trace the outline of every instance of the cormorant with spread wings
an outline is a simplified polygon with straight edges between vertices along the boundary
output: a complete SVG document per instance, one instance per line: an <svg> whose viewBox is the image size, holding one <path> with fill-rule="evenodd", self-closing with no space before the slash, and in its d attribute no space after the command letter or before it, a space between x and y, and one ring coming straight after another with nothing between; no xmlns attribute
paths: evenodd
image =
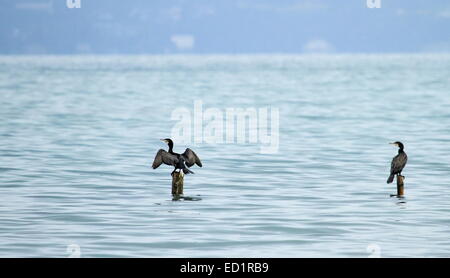
<svg viewBox="0 0 450 278"><path fill-rule="evenodd" d="M174 145L172 140L167 138L168 139L161 139L161 141L167 143L169 147L168 151L161 149L156 154L152 167L154 169L158 168L163 163L175 167L174 171L170 174L173 174L177 169L181 172L182 170L184 174L195 173L188 169L195 164L202 168L202 164L199 157L197 156L195 152L188 148L186 149L184 153L180 154L173 152L173 145Z"/></svg>

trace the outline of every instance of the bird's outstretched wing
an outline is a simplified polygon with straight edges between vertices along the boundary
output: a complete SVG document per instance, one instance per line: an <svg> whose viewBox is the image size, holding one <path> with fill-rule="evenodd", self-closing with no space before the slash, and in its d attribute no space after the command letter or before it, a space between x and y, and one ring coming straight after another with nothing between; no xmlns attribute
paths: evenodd
<svg viewBox="0 0 450 278"><path fill-rule="evenodd" d="M153 162L152 167L154 169L158 168L162 163L169 165L174 166L178 163L178 159L175 155L171 154L166 151L162 149L160 149L157 153Z"/></svg>
<svg viewBox="0 0 450 278"><path fill-rule="evenodd" d="M182 154L185 159L185 165L189 167L194 166L192 165L196 164L200 167L202 167L202 164L200 159L196 154L195 152L188 148L187 148L183 154Z"/></svg>

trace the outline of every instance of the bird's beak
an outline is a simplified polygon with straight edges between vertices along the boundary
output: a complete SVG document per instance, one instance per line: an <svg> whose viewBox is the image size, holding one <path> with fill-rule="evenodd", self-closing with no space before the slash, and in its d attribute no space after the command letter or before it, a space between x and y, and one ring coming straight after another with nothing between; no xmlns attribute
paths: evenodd
<svg viewBox="0 0 450 278"><path fill-rule="evenodd" d="M164 139L159 139L162 141L166 143L166 140Z"/></svg>
<svg viewBox="0 0 450 278"><path fill-rule="evenodd" d="M398 144L394 143L388 143L392 145L398 146Z"/></svg>

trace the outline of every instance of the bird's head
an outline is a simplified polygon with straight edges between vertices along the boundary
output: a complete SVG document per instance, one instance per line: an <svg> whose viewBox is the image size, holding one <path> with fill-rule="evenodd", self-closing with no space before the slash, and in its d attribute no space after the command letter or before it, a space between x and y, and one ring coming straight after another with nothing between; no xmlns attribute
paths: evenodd
<svg viewBox="0 0 450 278"><path fill-rule="evenodd" d="M168 147L173 146L173 141L171 139L168 138L164 139L159 139L164 142L168 145L170 146Z"/></svg>
<svg viewBox="0 0 450 278"><path fill-rule="evenodd" d="M396 146L401 149L405 148L404 147L403 143L402 143L398 141L394 142L389 144L391 144Z"/></svg>

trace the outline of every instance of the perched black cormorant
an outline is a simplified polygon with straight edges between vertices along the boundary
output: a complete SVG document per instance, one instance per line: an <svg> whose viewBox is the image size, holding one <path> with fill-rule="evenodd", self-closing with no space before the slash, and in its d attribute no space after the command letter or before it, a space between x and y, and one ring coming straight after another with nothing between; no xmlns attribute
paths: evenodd
<svg viewBox="0 0 450 278"><path fill-rule="evenodd" d="M195 164L202 168L202 164L199 158L193 150L187 148L183 154L173 153L173 145L174 145L172 140L167 138L168 139L160 139L169 145L169 150L167 151L160 149L157 153L153 162L152 167L154 169L158 168L162 163L175 167L174 171L170 174L173 174L178 169L185 174L189 174L190 173L194 174L189 168Z"/></svg>
<svg viewBox="0 0 450 278"><path fill-rule="evenodd" d="M394 179L395 175L401 175L401 173L406 164L408 159L407 155L404 151L404 145L400 142L396 141L398 142L390 143L391 144L395 145L399 148L398 153L393 159L391 165L390 175L387 181L387 183L392 183Z"/></svg>

